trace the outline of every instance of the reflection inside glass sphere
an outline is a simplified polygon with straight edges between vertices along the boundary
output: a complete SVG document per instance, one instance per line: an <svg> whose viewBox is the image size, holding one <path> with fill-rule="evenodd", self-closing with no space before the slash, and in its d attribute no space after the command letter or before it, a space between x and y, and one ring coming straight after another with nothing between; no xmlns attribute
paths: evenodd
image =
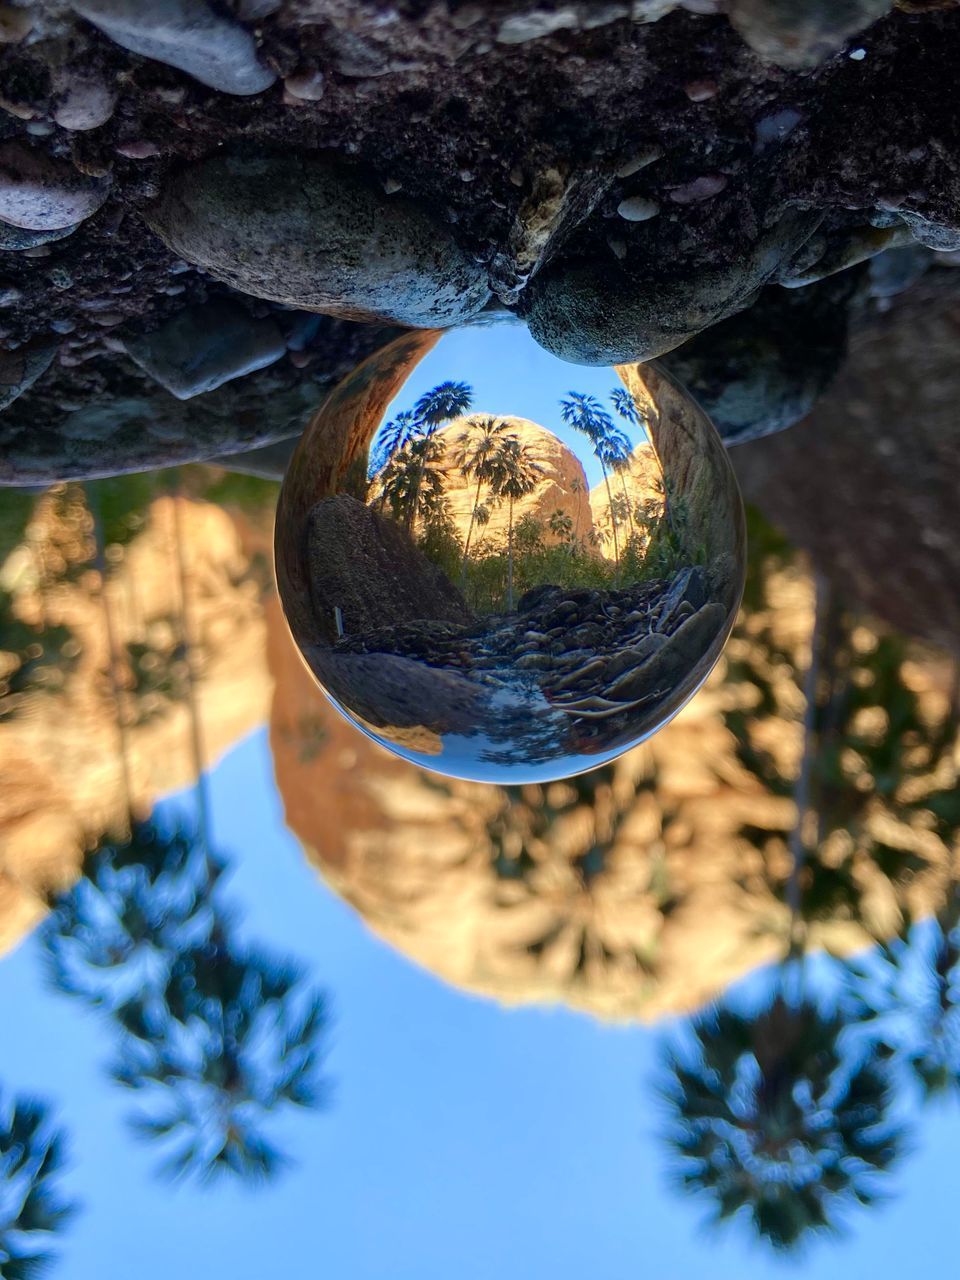
<svg viewBox="0 0 960 1280"><path fill-rule="evenodd" d="M732 625L743 587L745 540L741 500L724 448L705 414L670 379L647 364L601 369L570 366L540 349L521 326L501 325L405 334L362 364L335 389L309 424L286 475L277 512L276 563L281 599L295 640L315 677L340 710L369 735L403 757L447 775L492 782L543 781L591 769L615 757L669 721L713 668Z"/></svg>

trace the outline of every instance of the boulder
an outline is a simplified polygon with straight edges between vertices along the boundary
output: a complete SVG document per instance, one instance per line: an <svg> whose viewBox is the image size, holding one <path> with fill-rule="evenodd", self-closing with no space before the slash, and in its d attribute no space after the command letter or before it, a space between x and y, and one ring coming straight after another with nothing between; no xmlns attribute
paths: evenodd
<svg viewBox="0 0 960 1280"><path fill-rule="evenodd" d="M490 298L485 275L461 250L449 232L413 201L385 194L346 169L309 154L235 153L208 158L176 175L147 217L152 227L176 253L244 293L351 319L385 319L416 327L443 327L477 313Z"/></svg>
<svg viewBox="0 0 960 1280"><path fill-rule="evenodd" d="M756 292L817 228L820 214L793 210L759 238L749 252L722 265L694 272L673 262L647 264L644 271L601 258L556 260L534 277L521 301L534 339L557 356L574 363L604 365L652 359L671 350L712 325L745 308Z"/></svg>

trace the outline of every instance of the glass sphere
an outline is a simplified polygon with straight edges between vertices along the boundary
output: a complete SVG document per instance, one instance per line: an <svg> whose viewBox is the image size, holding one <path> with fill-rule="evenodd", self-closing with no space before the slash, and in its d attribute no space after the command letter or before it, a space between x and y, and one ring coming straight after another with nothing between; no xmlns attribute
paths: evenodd
<svg viewBox="0 0 960 1280"><path fill-rule="evenodd" d="M695 402L658 368L642 364L600 369L569 365L537 347L522 325L499 325L406 333L360 365L330 394L305 431L286 474L277 511L276 566L281 601L294 638L311 672L338 709L366 734L407 760L449 776L499 783L545 781L586 771L613 759L664 725L693 694L714 666L732 626L743 588L746 543L742 505L732 468L715 429Z"/></svg>

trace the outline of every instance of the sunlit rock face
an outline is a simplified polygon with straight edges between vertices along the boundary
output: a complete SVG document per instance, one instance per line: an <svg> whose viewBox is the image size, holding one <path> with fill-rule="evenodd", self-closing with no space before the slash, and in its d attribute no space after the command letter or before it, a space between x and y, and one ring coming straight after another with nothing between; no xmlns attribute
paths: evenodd
<svg viewBox="0 0 960 1280"><path fill-rule="evenodd" d="M744 556L743 514L733 474L715 431L703 413L663 374L642 366L575 370L540 349L520 326L408 334L360 366L331 394L306 431L285 480L277 515L276 560L281 599L295 640L315 677L341 711L370 736L406 758L448 775L483 781L542 781L582 772L613 759L667 722L700 685L720 655L742 591Z"/></svg>

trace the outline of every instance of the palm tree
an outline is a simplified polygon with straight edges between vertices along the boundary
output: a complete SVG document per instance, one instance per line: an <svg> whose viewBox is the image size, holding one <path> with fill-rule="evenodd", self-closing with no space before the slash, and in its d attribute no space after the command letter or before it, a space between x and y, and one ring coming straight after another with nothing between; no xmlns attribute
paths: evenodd
<svg viewBox="0 0 960 1280"><path fill-rule="evenodd" d="M670 1112L666 1138L675 1156L680 1187L714 1201L713 1223L746 1213L756 1234L776 1250L798 1247L810 1233L834 1229L846 1207L874 1202L903 1145L903 1134L888 1117L892 1101L892 1076L887 1063L851 1055L840 1043L845 1021L839 1013L825 1011L806 998L790 1003L778 989L770 1003L753 1017L721 1005L697 1016L690 1025L691 1045L670 1047L666 1059L669 1079L663 1092Z"/></svg>
<svg viewBox="0 0 960 1280"><path fill-rule="evenodd" d="M863 959L848 962L847 969L853 981L852 1010L878 1052L892 1055L905 1065L922 1090L925 1102L950 1094L960 1097L960 898L954 885L947 903L932 920L915 925L908 913L900 935L882 944Z"/></svg>
<svg viewBox="0 0 960 1280"><path fill-rule="evenodd" d="M457 439L453 460L464 478L477 478L469 526L462 559L461 576L464 580L474 526L480 507L481 486L492 478L491 463L505 436L507 424L491 416L472 418Z"/></svg>
<svg viewBox="0 0 960 1280"><path fill-rule="evenodd" d="M644 420L640 413L634 400L625 387L617 387L610 390L610 400L616 413L631 425L640 428L645 426Z"/></svg>
<svg viewBox="0 0 960 1280"><path fill-rule="evenodd" d="M473 393L472 388L466 382L446 381L437 385L418 399L413 410L417 422L427 434L441 425L465 414L471 406Z"/></svg>
<svg viewBox="0 0 960 1280"><path fill-rule="evenodd" d="M285 1162L282 1153L263 1135L263 1118L283 1104L312 1109L323 1104L326 1091L316 1077L323 1056L317 1043L327 1021L324 997L304 991L300 973L287 963L237 949L219 926L209 941L179 955L162 990L130 1001L116 1012L123 1034L113 1076L120 1084L140 1092L145 1106L131 1118L138 1134L162 1142L167 1149L162 1171L177 1177L191 1174L205 1180L226 1171L252 1180L269 1176Z"/></svg>
<svg viewBox="0 0 960 1280"><path fill-rule="evenodd" d="M282 1103L315 1107L322 1099L317 1073L321 1057L319 1040L325 1028L324 997L308 991L295 967L250 950L233 939L233 915L222 901L223 862L208 855L198 834L178 825L168 830L150 822L135 824L128 842L101 842L86 861L84 878L57 902L44 932L49 966L56 986L104 1011L121 1042L114 1078L143 1095L149 1105L134 1121L139 1133L167 1142L171 1149L168 1170L205 1176L225 1170L250 1177L265 1176L278 1167L283 1158L262 1133L264 1118Z"/></svg>
<svg viewBox="0 0 960 1280"><path fill-rule="evenodd" d="M421 432L420 424L412 411L406 410L401 412L383 427L378 439L370 470L373 475L378 474L394 455L404 450Z"/></svg>
<svg viewBox="0 0 960 1280"><path fill-rule="evenodd" d="M608 506L612 512L613 502L608 473L609 456L607 443L617 431L612 419L596 397L571 391L560 403L562 420L590 439L595 455L600 463L608 500ZM613 532L615 563L619 565L619 544L614 523Z"/></svg>
<svg viewBox="0 0 960 1280"><path fill-rule="evenodd" d="M497 497L508 501L508 571L507 604L508 610L513 610L513 564L514 502L532 492L543 469L534 461L529 447L521 443L517 436L513 435L505 438L491 461L490 485Z"/></svg>
<svg viewBox="0 0 960 1280"><path fill-rule="evenodd" d="M574 525L571 517L558 507L548 518L548 527L551 533L559 540L566 543L572 551L574 545L573 534Z"/></svg>
<svg viewBox="0 0 960 1280"><path fill-rule="evenodd" d="M464 382L446 381L437 385L418 399L414 407L416 438L408 443L407 450L419 463L412 482L412 497L406 510L405 527L410 532L420 507L419 492L426 470L442 456L442 450L433 437L440 426L466 413L472 402L472 388Z"/></svg>
<svg viewBox="0 0 960 1280"><path fill-rule="evenodd" d="M443 455L442 444L432 436L419 436L408 443L404 449L393 456L380 473L381 493L381 508L388 504L395 519L402 522L407 531L411 533L416 519L425 515L434 502L438 492L442 493L443 483L435 468Z"/></svg>
<svg viewBox="0 0 960 1280"><path fill-rule="evenodd" d="M205 851L196 831L179 822L166 829L154 821L134 822L128 840L102 840L85 858L84 875L75 887L57 899L41 933L50 979L61 992L81 997L93 1005L111 1011L167 969L179 950L208 936L214 921L213 897L224 865Z"/></svg>
<svg viewBox="0 0 960 1280"><path fill-rule="evenodd" d="M56 1182L63 1165L63 1135L51 1126L47 1106L35 1100L17 1099L7 1103L0 1095L0 1280L29 1280L54 1260L48 1249L51 1237L63 1228L76 1208L62 1196Z"/></svg>

